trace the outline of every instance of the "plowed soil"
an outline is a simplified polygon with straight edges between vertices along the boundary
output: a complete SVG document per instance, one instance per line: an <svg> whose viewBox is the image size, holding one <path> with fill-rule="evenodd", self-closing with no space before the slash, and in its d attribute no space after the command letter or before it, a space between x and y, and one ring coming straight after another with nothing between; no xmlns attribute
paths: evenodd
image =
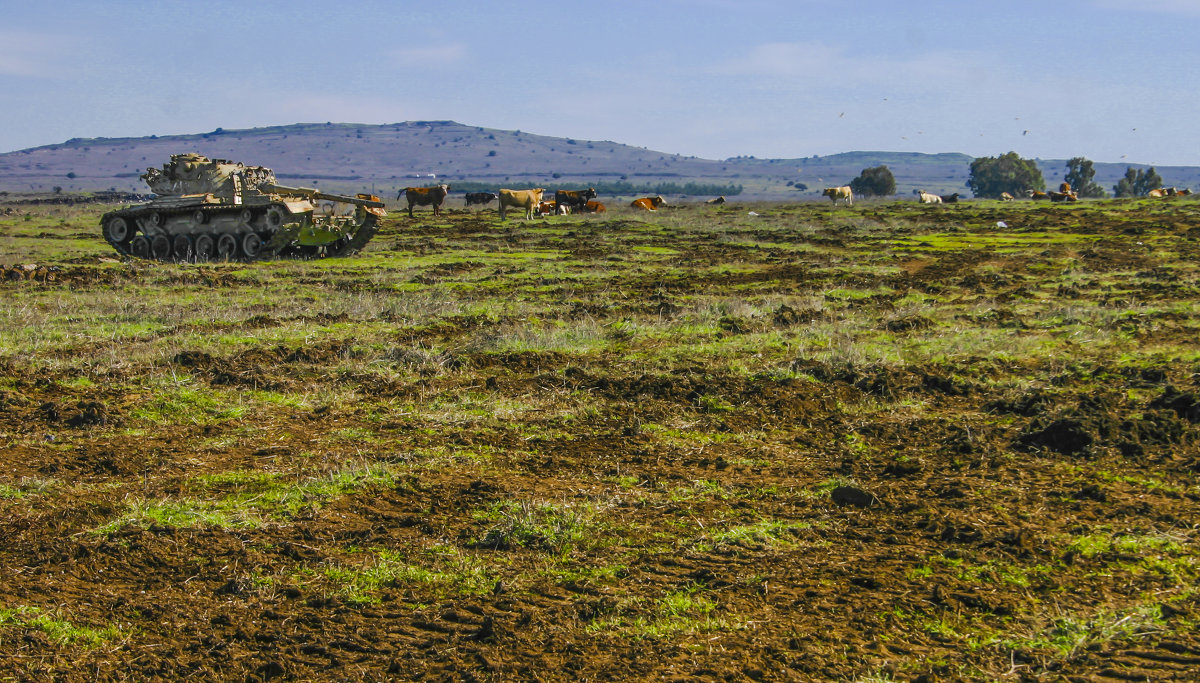
<svg viewBox="0 0 1200 683"><path fill-rule="evenodd" d="M919 206L903 202L853 207L759 205L500 223L492 211L391 217L365 253L353 259L261 264L110 263L91 214L71 215L47 231L68 251L11 257L0 286L9 331L0 363L0 678L8 680L220 680L1131 681L1196 680L1200 666L1197 522L1200 518L1197 203Z"/></svg>

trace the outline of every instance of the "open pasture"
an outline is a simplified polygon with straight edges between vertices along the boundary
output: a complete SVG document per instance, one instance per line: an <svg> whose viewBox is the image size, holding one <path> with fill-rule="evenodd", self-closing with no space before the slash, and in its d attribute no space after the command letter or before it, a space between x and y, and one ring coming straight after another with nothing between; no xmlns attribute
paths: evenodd
<svg viewBox="0 0 1200 683"><path fill-rule="evenodd" d="M392 214L359 258L238 264L119 262L98 233L99 207L25 207L0 218L0 539L0 680L537 680L1064 681L1193 680L1199 666L1200 202L1008 203L743 204L500 222L494 211Z"/></svg>

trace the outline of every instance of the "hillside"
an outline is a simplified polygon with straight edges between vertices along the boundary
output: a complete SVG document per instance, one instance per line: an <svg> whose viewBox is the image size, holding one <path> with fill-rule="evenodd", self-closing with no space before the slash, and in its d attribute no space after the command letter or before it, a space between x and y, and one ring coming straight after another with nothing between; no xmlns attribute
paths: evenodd
<svg viewBox="0 0 1200 683"><path fill-rule="evenodd" d="M0 154L0 190L11 192L46 192L57 186L66 191L146 191L138 177L148 167L162 165L172 153L192 152L272 167L281 183L318 186L331 191L370 191L387 197L404 186L443 182L473 182L495 186L537 184L548 187L573 186L624 180L638 186L693 182L743 188L744 199L815 198L823 186L847 183L865 168L886 163L896 177L900 196L918 187L941 193L963 190L972 157L961 153L927 154L893 152L856 152L796 159L759 159L747 156L715 161L610 142L554 137L524 132L475 127L451 121L412 121L385 125L312 123L239 130L217 130L202 134L129 138L74 138L63 143ZM1200 187L1200 167L1157 167L1168 184ZM1127 164L1096 163L1098 183L1109 189L1125 171ZM1056 184L1064 173L1065 160L1038 160L1048 184ZM796 191L797 182L807 186L807 191Z"/></svg>

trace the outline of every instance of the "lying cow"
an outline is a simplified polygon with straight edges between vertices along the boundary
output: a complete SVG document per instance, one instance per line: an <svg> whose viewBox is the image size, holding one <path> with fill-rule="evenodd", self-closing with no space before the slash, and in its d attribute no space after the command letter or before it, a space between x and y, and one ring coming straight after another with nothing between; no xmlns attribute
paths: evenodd
<svg viewBox="0 0 1200 683"><path fill-rule="evenodd" d="M1026 196L1031 199L1036 201L1049 199L1049 196L1046 192L1031 190L1026 190Z"/></svg>
<svg viewBox="0 0 1200 683"><path fill-rule="evenodd" d="M844 200L847 205L853 206L853 192L849 185L845 186L825 188L822 193L822 196L826 196L830 198L834 206L837 205L838 200Z"/></svg>
<svg viewBox="0 0 1200 683"><path fill-rule="evenodd" d="M1007 192L1002 192L1000 196L1001 201L1014 201L1015 197L1011 194Z"/></svg>
<svg viewBox="0 0 1200 683"><path fill-rule="evenodd" d="M960 194L956 192L949 195L941 195L940 198L943 203L957 203L959 199Z"/></svg>
<svg viewBox="0 0 1200 683"><path fill-rule="evenodd" d="M400 190L397 196L397 201L403 194L407 197L409 217L413 217L413 208L418 205L423 206L432 205L435 216L440 216L440 210L449 190L449 184L444 184L426 188L418 188L410 187Z"/></svg>
<svg viewBox="0 0 1200 683"><path fill-rule="evenodd" d="M562 215L569 215L571 211L570 207L565 204L560 205L555 202L542 200L538 204L537 212L539 216Z"/></svg>
<svg viewBox="0 0 1200 683"><path fill-rule="evenodd" d="M1051 191L1047 193L1051 202L1072 202L1077 201L1077 195L1072 192L1057 192Z"/></svg>
<svg viewBox="0 0 1200 683"><path fill-rule="evenodd" d="M476 204L485 205L497 199L497 194L488 192L469 192L465 194L465 206L469 207Z"/></svg>
<svg viewBox="0 0 1200 683"><path fill-rule="evenodd" d="M572 212L577 212L583 209L589 200L595 199L597 195L594 188L589 188L586 190L577 191L567 190L557 190L555 194L555 204L559 207L567 207Z"/></svg>
<svg viewBox="0 0 1200 683"><path fill-rule="evenodd" d="M1161 188L1156 188L1148 191L1147 196L1153 198L1162 198L1167 196L1165 189Z"/></svg>
<svg viewBox="0 0 1200 683"><path fill-rule="evenodd" d="M633 200L630 205L632 207L650 211L654 211L658 208L667 204L662 196L656 196L654 197L644 197Z"/></svg>
<svg viewBox="0 0 1200 683"><path fill-rule="evenodd" d="M720 196L713 199L707 200L705 204L713 205L717 205L726 203L726 199L724 196Z"/></svg>
<svg viewBox="0 0 1200 683"><path fill-rule="evenodd" d="M594 213L602 213L606 212L606 208L604 204L598 201L590 200L586 204L584 210L585 212Z"/></svg>
<svg viewBox="0 0 1200 683"><path fill-rule="evenodd" d="M919 202L923 204L939 204L943 202L939 195L928 193L922 190L915 190L919 198Z"/></svg>
<svg viewBox="0 0 1200 683"><path fill-rule="evenodd" d="M542 200L542 196L545 190L543 187L534 189L522 190L499 189L499 211L501 220L505 220L505 208L510 206L525 209L525 218L532 219L535 210Z"/></svg>

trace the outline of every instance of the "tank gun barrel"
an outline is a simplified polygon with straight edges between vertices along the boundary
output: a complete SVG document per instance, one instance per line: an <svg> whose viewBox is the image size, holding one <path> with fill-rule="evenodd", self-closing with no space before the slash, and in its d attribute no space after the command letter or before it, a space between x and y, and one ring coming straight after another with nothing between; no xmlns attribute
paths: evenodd
<svg viewBox="0 0 1200 683"><path fill-rule="evenodd" d="M326 193L313 188L291 187L268 182L258 186L259 191L266 193L294 195L299 195L314 199L350 203L368 208L381 209L385 207L384 203L380 201L348 196Z"/></svg>

